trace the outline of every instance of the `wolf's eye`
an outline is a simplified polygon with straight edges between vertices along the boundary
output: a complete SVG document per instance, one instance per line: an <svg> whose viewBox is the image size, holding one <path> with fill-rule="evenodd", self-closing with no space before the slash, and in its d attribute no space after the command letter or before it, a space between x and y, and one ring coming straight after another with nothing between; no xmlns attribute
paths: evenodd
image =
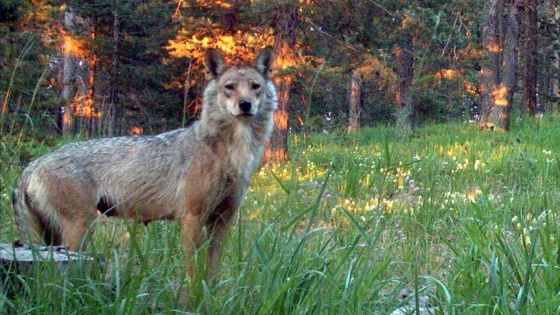
<svg viewBox="0 0 560 315"><path fill-rule="evenodd" d="M256 90L260 88L261 86L260 84L256 83L252 83L251 88L254 90Z"/></svg>
<svg viewBox="0 0 560 315"><path fill-rule="evenodd" d="M235 88L236 87L232 84L227 84L223 87L226 89L230 91L233 91Z"/></svg>

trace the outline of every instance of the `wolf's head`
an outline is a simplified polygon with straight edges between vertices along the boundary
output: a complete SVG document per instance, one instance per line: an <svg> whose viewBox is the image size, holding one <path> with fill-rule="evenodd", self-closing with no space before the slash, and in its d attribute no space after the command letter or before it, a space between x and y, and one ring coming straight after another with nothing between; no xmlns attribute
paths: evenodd
<svg viewBox="0 0 560 315"><path fill-rule="evenodd" d="M210 50L206 53L205 60L206 73L208 84L205 94L206 101L204 106L218 106L220 110L228 113L231 117L243 119L243 118L256 116L263 106L267 106L267 102L271 95L272 75L273 51L271 47L267 47L261 52L256 59L253 67L230 67L218 51L214 50Z"/></svg>

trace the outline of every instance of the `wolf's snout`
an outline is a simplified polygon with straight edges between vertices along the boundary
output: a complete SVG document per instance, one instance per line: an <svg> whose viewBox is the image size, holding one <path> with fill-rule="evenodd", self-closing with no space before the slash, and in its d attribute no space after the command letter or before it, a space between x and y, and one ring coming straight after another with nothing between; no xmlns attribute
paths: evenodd
<svg viewBox="0 0 560 315"><path fill-rule="evenodd" d="M252 106L252 104L250 100L246 99L241 99L238 104L239 108L242 112L244 114L250 114Z"/></svg>

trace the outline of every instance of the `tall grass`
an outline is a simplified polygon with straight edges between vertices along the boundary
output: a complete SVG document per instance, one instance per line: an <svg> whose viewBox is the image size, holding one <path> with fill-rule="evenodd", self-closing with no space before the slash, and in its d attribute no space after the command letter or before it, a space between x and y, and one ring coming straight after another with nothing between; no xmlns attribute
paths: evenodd
<svg viewBox="0 0 560 315"><path fill-rule="evenodd" d="M178 225L173 222L155 222L146 227L133 222L100 219L88 250L89 255L103 256L106 262L103 268L84 273L61 275L56 269L39 265L16 279L18 290L7 291L8 278L3 280L0 308L3 313L68 314L146 314L150 313L271 314L388 314L405 304L411 312L429 310L441 314L557 314L560 306L559 235L557 210L560 204L560 125L556 116L539 120L520 119L513 122L512 133L481 133L474 125L458 124L426 126L404 140L390 127L366 128L357 134L292 134L290 144L290 161L284 165L264 166L257 172L234 225L230 229L224 245L219 271L214 281L196 283L188 303L178 301L178 291L184 284L185 269ZM21 141L16 137L2 135L2 146L13 149L2 152L1 240L7 242L17 239L11 204L11 193L25 162L57 146L57 141Z"/></svg>

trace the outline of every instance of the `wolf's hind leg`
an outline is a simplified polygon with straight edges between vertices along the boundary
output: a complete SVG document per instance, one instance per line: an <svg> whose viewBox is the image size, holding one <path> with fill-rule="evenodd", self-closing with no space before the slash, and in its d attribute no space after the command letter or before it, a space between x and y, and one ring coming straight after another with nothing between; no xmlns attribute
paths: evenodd
<svg viewBox="0 0 560 315"><path fill-rule="evenodd" d="M84 251L87 245L87 241L86 237L89 237L93 231L93 225L84 218L80 218L79 220L71 221L72 220L62 219L60 225L62 240L62 245L66 246L70 251Z"/></svg>

